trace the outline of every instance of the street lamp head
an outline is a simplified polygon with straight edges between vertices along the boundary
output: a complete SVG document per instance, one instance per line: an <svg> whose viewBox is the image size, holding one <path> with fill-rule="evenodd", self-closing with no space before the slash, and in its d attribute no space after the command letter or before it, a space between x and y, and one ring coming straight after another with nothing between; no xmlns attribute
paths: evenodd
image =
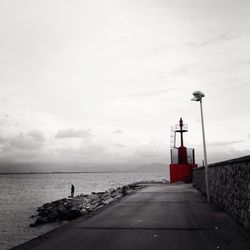
<svg viewBox="0 0 250 250"><path fill-rule="evenodd" d="M200 91L197 91L193 92L193 98L190 100L195 101L201 101L204 96L205 98L205 95Z"/></svg>

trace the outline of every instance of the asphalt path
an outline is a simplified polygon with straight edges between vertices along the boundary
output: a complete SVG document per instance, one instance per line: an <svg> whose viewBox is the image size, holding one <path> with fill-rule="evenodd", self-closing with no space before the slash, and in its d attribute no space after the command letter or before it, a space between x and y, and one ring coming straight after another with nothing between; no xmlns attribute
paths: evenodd
<svg viewBox="0 0 250 250"><path fill-rule="evenodd" d="M55 249L62 250L80 249L93 250L123 250L143 249L158 250L200 250L223 249L241 250L250 249L250 235L234 222L231 218L215 205L207 203L205 198L189 184L151 184L131 195L126 196L119 201L86 218L79 218L42 236L28 242L14 249L22 250L26 249L43 250Z"/></svg>

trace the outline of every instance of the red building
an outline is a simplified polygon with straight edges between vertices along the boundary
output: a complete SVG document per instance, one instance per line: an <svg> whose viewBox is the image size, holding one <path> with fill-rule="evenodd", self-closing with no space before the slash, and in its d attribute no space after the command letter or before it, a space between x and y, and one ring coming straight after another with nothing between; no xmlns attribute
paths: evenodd
<svg viewBox="0 0 250 250"><path fill-rule="evenodd" d="M195 163L195 153L193 148L187 148L184 146L183 139L183 133L187 132L187 125L182 123L184 122L183 121L181 117L178 125L175 126L174 135L174 144L172 148L170 150L171 159L170 170L170 181L171 183L181 181L183 181L187 183L192 182L192 169L198 166ZM181 145L177 148L175 144L176 140L176 133L180 133L180 141Z"/></svg>

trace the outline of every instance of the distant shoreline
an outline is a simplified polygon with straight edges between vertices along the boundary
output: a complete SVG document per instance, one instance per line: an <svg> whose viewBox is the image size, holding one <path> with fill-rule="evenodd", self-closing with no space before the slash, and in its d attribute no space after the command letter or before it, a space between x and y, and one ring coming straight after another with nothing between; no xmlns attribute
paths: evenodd
<svg viewBox="0 0 250 250"><path fill-rule="evenodd" d="M88 173L151 173L149 172L157 173L161 173L161 171L80 171L78 172L18 172L0 173L0 175L14 175L19 174L19 175L36 174L71 174Z"/></svg>

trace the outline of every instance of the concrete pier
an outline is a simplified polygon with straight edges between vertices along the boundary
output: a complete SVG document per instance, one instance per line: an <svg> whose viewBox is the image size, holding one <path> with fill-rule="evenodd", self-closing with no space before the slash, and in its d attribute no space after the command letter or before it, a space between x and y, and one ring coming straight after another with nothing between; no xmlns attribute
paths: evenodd
<svg viewBox="0 0 250 250"><path fill-rule="evenodd" d="M56 249L64 250L73 249L102 250L138 249L165 250L186 250L237 249L250 249L250 235L239 226L225 213L213 204L208 204L205 198L189 184L153 184L144 186L146 187L133 194L125 197L118 202L105 208L88 218L79 218L40 237L30 241L14 249L22 250L27 249L41 250Z"/></svg>

